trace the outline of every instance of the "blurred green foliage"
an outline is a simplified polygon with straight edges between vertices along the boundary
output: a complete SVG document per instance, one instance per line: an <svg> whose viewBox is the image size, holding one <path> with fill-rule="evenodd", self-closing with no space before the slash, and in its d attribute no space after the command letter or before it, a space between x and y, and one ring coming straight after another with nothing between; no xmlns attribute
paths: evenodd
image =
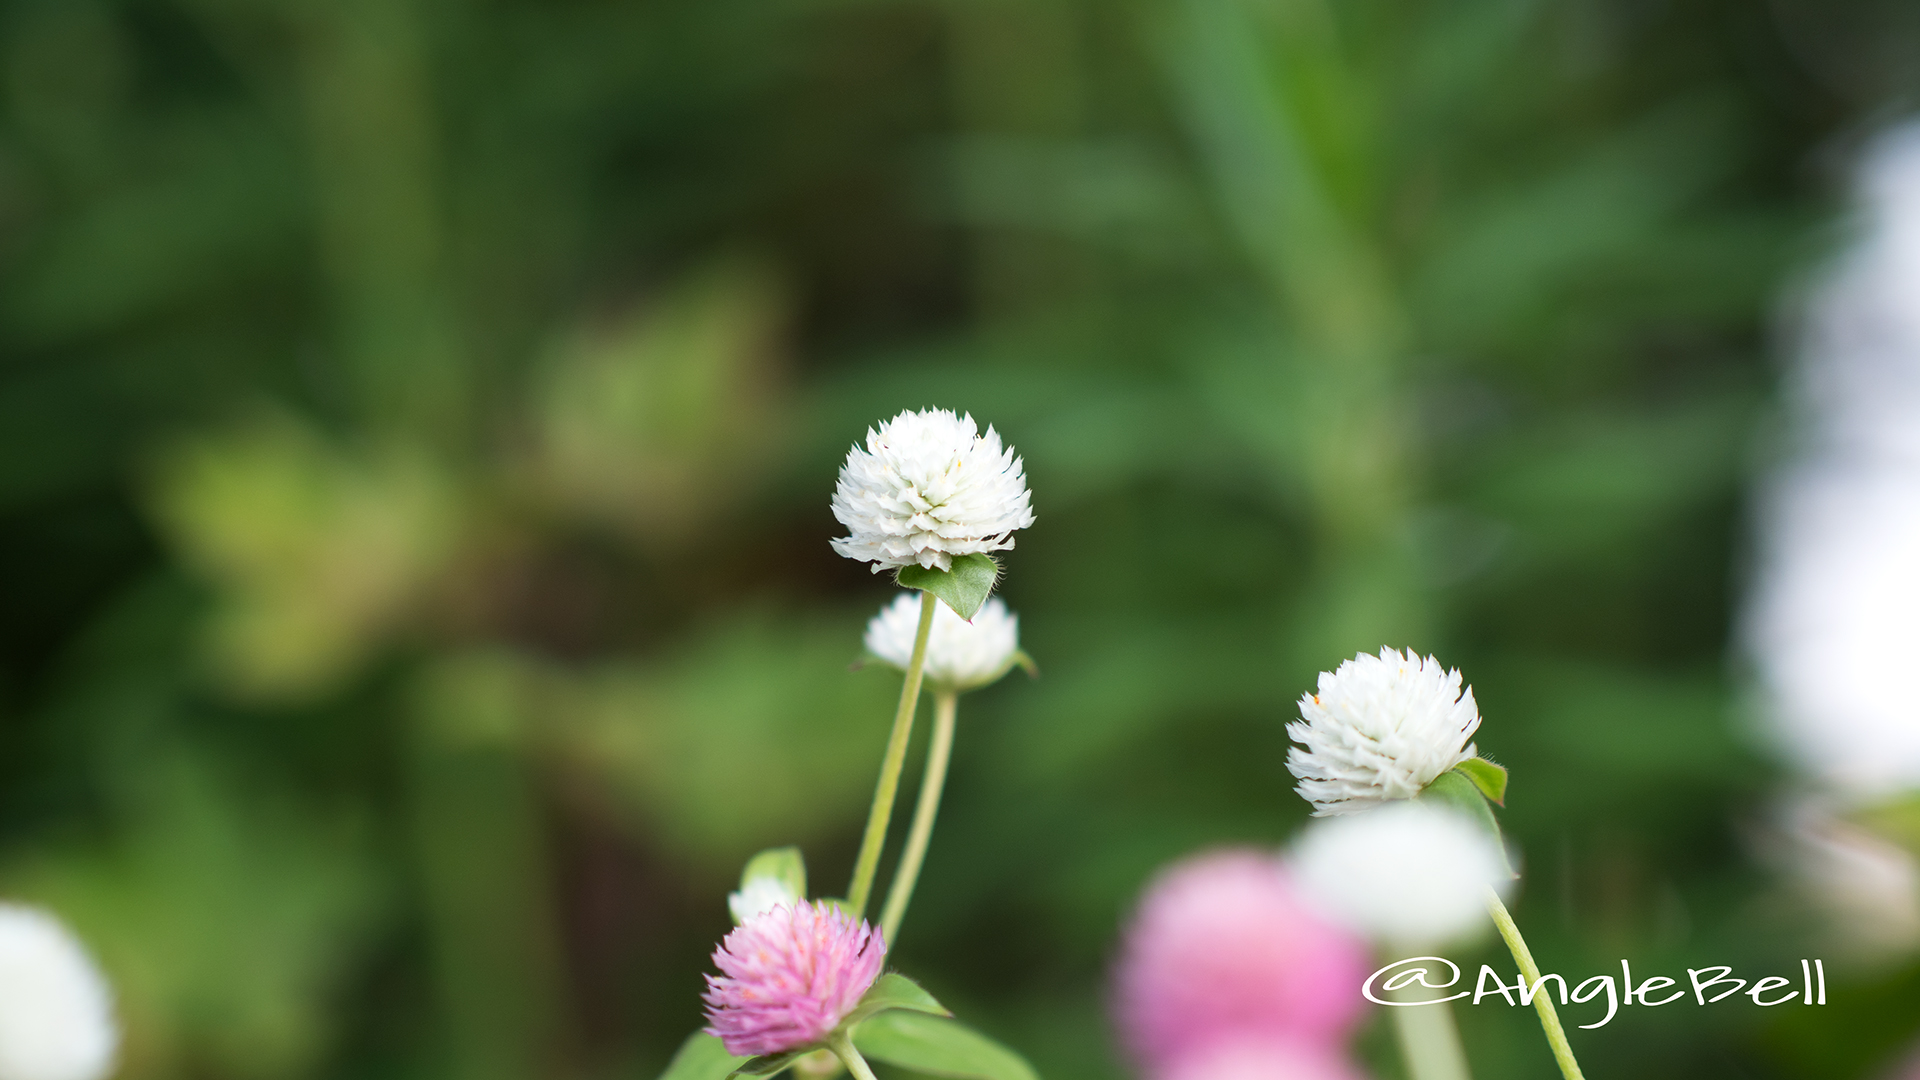
<svg viewBox="0 0 1920 1080"><path fill-rule="evenodd" d="M844 447L883 415L928 403L973 411L1025 454L1040 520L1008 558L1005 591L1045 672L968 698L943 821L898 958L937 995L1059 1080L1122 1074L1102 1013L1102 979L1119 918L1154 866L1209 842L1283 840L1305 815L1282 767L1290 702L1353 650L1411 644L1465 670L1487 717L1481 748L1514 771L1505 822L1531 867L1517 913L1549 970L1791 967L1809 927L1759 902L1772 887L1740 839L1776 779L1743 739L1726 637L1743 547L1742 494L1769 411L1768 309L1793 270L1822 249L1823 163L1912 86L1920 29L1902 5L1612 0L974 0L330 0L11 0L0 7L0 598L0 891L49 903L75 922L113 973L129 1025L125 1078L651 1076L698 1020L699 976L741 859L771 844L802 843L821 883L846 872L887 720L891 676L847 668L887 585L828 551L832 475ZM1839 978L1830 1011L1634 1010L1575 1044L1595 1077L1868 1076L1917 1033L1913 966ZM1527 1018L1482 1007L1462 1015L1479 1076L1541 1075L1548 1058Z"/></svg>

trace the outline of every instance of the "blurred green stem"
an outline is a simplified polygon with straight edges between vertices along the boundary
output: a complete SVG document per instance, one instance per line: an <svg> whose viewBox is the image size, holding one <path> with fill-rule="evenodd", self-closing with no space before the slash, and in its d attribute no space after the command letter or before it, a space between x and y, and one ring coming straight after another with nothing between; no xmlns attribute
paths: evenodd
<svg viewBox="0 0 1920 1080"><path fill-rule="evenodd" d="M935 823L950 758L957 708L957 691L942 688L935 693L935 722L924 777L907 843L894 877L882 917L882 934L888 947L892 948L914 890Z"/></svg>
<svg viewBox="0 0 1920 1080"><path fill-rule="evenodd" d="M534 797L520 757L501 747L446 747L429 732L420 732L412 753L411 795L413 836L442 1015L456 1080L524 1080L544 1073L560 1034L563 995L553 914L544 886L550 880Z"/></svg>
<svg viewBox="0 0 1920 1080"><path fill-rule="evenodd" d="M1472 1080L1458 1034L1450 1003L1442 1002L1430 1005L1390 1007L1397 1039L1410 1080Z"/></svg>
<svg viewBox="0 0 1920 1080"><path fill-rule="evenodd" d="M848 908L856 919L864 915L893 809L920 692L927 641L938 601L924 590L920 594L920 616L915 641L868 821L847 897Z"/></svg>
<svg viewBox="0 0 1920 1080"><path fill-rule="evenodd" d="M1583 1080L1583 1075L1574 1057L1550 996L1546 993L1536 993L1534 1003L1549 1045L1565 1080ZM1534 986L1541 976L1519 929L1498 895L1489 886L1485 898L1488 909L1529 986Z"/></svg>
<svg viewBox="0 0 1920 1080"><path fill-rule="evenodd" d="M856 1080L875 1080L874 1075L862 1056L854 1046L849 1036L844 1033L838 1033L830 1038L828 1045L842 1061Z"/></svg>
<svg viewBox="0 0 1920 1080"><path fill-rule="evenodd" d="M421 0L336 0L328 4L292 5L307 125L318 210L320 252L331 284L333 316L360 418L371 427L452 447L465 430L468 386L445 276L445 218L438 147L441 133L433 105L424 12Z"/></svg>

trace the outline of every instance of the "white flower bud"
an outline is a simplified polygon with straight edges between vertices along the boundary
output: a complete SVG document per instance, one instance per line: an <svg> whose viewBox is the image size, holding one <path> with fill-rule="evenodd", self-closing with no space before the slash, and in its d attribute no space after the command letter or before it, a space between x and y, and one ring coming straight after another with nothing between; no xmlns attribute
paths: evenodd
<svg viewBox="0 0 1920 1080"><path fill-rule="evenodd" d="M930 629L922 676L933 686L962 691L990 684L1004 675L1019 660L1018 619L998 598L990 598L970 622L961 619L949 606L928 596L937 609ZM920 593L907 592L900 595L869 622L864 639L865 649L878 659L903 671L909 666L920 615Z"/></svg>
<svg viewBox="0 0 1920 1080"><path fill-rule="evenodd" d="M728 895L729 910L735 922L742 925L754 918L777 907L794 908L802 898L780 877L768 875L755 877L745 882L739 890Z"/></svg>

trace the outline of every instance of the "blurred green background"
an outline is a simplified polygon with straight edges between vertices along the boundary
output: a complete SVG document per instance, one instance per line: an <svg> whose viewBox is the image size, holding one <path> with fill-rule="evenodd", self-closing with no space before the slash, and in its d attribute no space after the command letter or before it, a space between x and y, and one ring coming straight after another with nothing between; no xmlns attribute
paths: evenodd
<svg viewBox="0 0 1920 1080"><path fill-rule="evenodd" d="M898 677L847 666L890 586L828 550L834 469L868 425L907 406L968 409L1025 455L1040 523L1019 537L1004 588L1043 672L967 698L946 810L896 961L1055 1080L1124 1076L1103 1015L1103 982L1119 920L1155 866L1210 842L1284 840L1306 816L1283 766L1291 701L1354 650L1409 644L1464 669L1487 716L1479 746L1514 770L1506 822L1531 867L1517 914L1550 971L1670 973L1710 962L1791 974L1815 937L1743 838L1782 780L1740 732L1747 699L1727 646L1747 548L1745 494L1775 423L1772 313L1785 287L1826 252L1847 153L1919 86L1920 17L1901 2L1635 0L7 0L0 21L0 894L53 905L93 944L120 990L127 1080L651 1078L700 1017L697 994L741 860L764 845L803 843L822 889L848 873ZM1592 1077L1872 1077L1920 1031L1920 966L1887 958L1835 971L1828 1010L1634 1009L1575 1043ZM1550 1060L1527 1015L1485 1005L1461 1015L1481 1080L1545 1075Z"/></svg>

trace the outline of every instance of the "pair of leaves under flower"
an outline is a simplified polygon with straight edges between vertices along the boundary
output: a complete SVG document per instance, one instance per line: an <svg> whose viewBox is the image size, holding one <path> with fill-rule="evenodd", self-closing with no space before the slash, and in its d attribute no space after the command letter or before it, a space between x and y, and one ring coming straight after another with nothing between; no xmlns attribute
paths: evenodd
<svg viewBox="0 0 1920 1080"><path fill-rule="evenodd" d="M1038 1076L1020 1055L955 1020L932 996L907 977L892 972L879 978L842 1024L863 1057L927 1074L964 1080L1038 1080ZM719 1038L702 1032L688 1038L659 1080L727 1080L741 1076L772 1076L818 1048L813 1046L778 1055L742 1058L728 1054Z"/></svg>
<svg viewBox="0 0 1920 1080"><path fill-rule="evenodd" d="M950 570L944 571L914 565L900 568L896 573L896 583L904 588L925 591L943 601L963 619L971 621L990 595L999 576L999 566L991 556L981 553L952 557Z"/></svg>

